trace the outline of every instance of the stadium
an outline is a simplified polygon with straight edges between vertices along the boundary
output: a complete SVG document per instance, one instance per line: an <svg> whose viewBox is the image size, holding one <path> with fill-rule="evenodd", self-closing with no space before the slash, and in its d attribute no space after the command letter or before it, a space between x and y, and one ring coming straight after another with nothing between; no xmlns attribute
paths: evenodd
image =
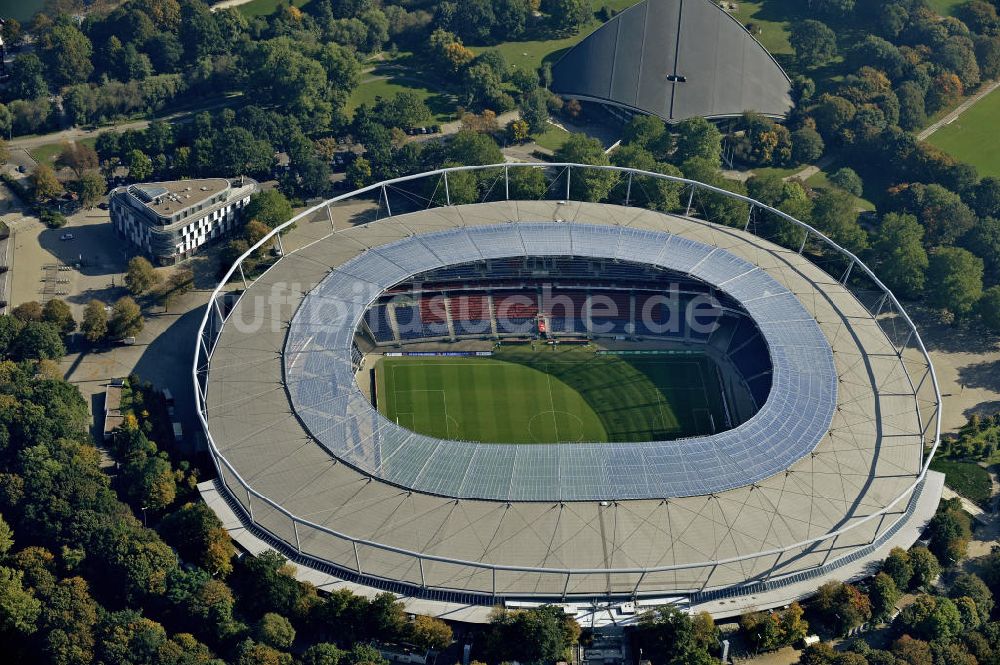
<svg viewBox="0 0 1000 665"><path fill-rule="evenodd" d="M236 536L277 549L313 575L367 589L388 589L445 613L457 607L481 608L462 616L481 620L492 605L550 602L627 606L672 602L721 616L805 596L825 579L859 577L894 546L911 546L936 508L943 482L927 468L940 436L940 398L932 365L913 324L894 296L861 261L814 229L759 202L702 183L625 168L561 164L504 164L447 169L385 181L319 204L277 229L238 260L214 292L198 335L193 376L202 424L218 474L211 504ZM588 202L594 177L606 178L611 190L600 202ZM714 223L724 203L743 214L739 225ZM655 193L671 187L679 204L664 212ZM295 224L295 246L279 232Z"/></svg>

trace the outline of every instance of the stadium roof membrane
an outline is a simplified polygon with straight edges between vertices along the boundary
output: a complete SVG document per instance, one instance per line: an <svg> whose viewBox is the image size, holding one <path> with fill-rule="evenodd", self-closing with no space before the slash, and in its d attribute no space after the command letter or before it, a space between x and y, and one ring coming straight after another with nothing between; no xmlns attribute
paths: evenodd
<svg viewBox="0 0 1000 665"><path fill-rule="evenodd" d="M889 294L860 292L863 301L839 279L794 249L782 248L746 230L724 227L702 220L618 205L548 200L513 200L429 208L355 226L359 210L375 210L377 202L333 201L295 220L306 244L283 248L281 259L205 313L205 333L198 342L207 363L196 362L201 414L227 495L250 520L302 556L358 575L440 592L486 594L486 603L506 598L647 597L740 589L752 580L798 579L825 566L867 555L864 549L901 525L919 492L915 492L939 411L933 371L923 351L906 345L914 330L885 302ZM792 294L818 328L832 351L836 375L836 409L820 442L778 474L723 491L691 496L601 501L504 501L462 498L408 489L362 469L317 441L294 402L299 380L285 375L287 356L308 351L288 343L292 321L303 302L334 271L358 276L357 291L342 292L344 339L324 340L325 355L347 340L358 311L377 294L377 282L420 271L431 253L444 264L471 251L501 252L511 225L526 232L507 236L521 252L528 237L533 251L565 251L565 238L585 240L575 250L595 244L599 226L618 242L606 242L606 252L631 259L657 260L653 253L673 246L677 262L691 250L688 271L726 288L726 274L742 274L738 265L717 275L695 257L703 245L716 248L710 256L735 256L755 267L731 283L744 307L772 298L754 288L763 273ZM363 276L347 264L361 255L374 262ZM754 312L764 333L778 335L783 324L771 323ZM669 243L642 241L660 237L646 232L669 233ZM792 422L774 422L774 431L793 426ZM573 484L573 476L559 475L559 483ZM351 228L331 228L338 221Z"/></svg>
<svg viewBox="0 0 1000 665"><path fill-rule="evenodd" d="M552 91L564 96L613 105L657 116L672 122L698 116L709 118L735 117L749 109L771 117L784 117L792 107L790 80L780 66L741 24L710 0L644 0L617 15L566 53L553 67Z"/></svg>
<svg viewBox="0 0 1000 665"><path fill-rule="evenodd" d="M814 449L828 430L836 406L837 377L831 348L816 322L788 289L746 260L711 245L657 231L584 224L521 223L454 229L408 238L363 253L332 270L304 299L291 323L285 350L285 374L292 405L309 432L337 458L388 482L411 489L446 496L504 501L617 500L705 495L751 484L780 472ZM629 259L684 273L718 287L740 301L761 330L770 351L774 377L769 398L756 415L738 427L719 434L667 441L603 443L557 443L521 445L444 440L412 432L382 416L362 393L355 376L350 354L354 333L368 305L385 290L414 275L450 264L527 255Z"/></svg>

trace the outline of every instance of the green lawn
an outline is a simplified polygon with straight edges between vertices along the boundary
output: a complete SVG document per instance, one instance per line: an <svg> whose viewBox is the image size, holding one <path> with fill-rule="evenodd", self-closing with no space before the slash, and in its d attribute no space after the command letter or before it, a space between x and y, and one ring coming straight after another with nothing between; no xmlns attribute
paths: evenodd
<svg viewBox="0 0 1000 665"><path fill-rule="evenodd" d="M567 141L570 136L570 132L551 124L547 124L545 131L533 137L535 141L539 146L555 151L559 149Z"/></svg>
<svg viewBox="0 0 1000 665"><path fill-rule="evenodd" d="M589 441L637 441L667 439L713 432L713 423L723 423L723 410L717 376L711 361L701 354L634 356L599 355L585 348L527 350L523 347L501 350L491 357L385 357L376 366L378 408L385 416L414 431L441 438L526 444Z"/></svg>
<svg viewBox="0 0 1000 665"><path fill-rule="evenodd" d="M561 38L551 38L544 36L540 39L528 39L520 41L503 42L494 46L484 47L475 46L469 47L477 54L489 49L495 49L501 52L511 65L530 71L537 70L545 60L554 62L567 50L585 38L602 25L601 21L595 18L581 29L577 34ZM639 0L607 0L600 3L594 3L595 10L601 6L606 5L619 12L639 2Z"/></svg>
<svg viewBox="0 0 1000 665"><path fill-rule="evenodd" d="M237 7L238 11L249 18L269 15L275 11L279 4L285 4L288 0L252 0L249 2ZM293 0L293 4L297 7L302 7L307 4L310 0Z"/></svg>
<svg viewBox="0 0 1000 665"><path fill-rule="evenodd" d="M426 73L432 71L429 65L410 52L400 52L391 57L369 61L366 66L372 68L363 75L362 83L354 90L347 104L347 112L352 115L356 108L365 103L372 104L378 97L389 98L400 92L411 92L416 94L428 105L437 123L456 119L458 106L456 99L451 95L443 91L444 86L434 83Z"/></svg>
<svg viewBox="0 0 1000 665"><path fill-rule="evenodd" d="M770 15L766 6L775 2L768 3L764 0L756 1L741 1L737 3L738 9L730 14L745 26L752 24L752 33L761 44L773 55L792 55L794 51L789 42L789 31L787 21Z"/></svg>
<svg viewBox="0 0 1000 665"><path fill-rule="evenodd" d="M38 163L45 163L52 164L61 152L63 142L55 142L42 145L29 151L30 156ZM93 147L96 143L96 137L79 140L78 143Z"/></svg>
<svg viewBox="0 0 1000 665"><path fill-rule="evenodd" d="M966 2L968 0L928 0L928 3L932 9L942 16L949 16L953 14L955 9Z"/></svg>
<svg viewBox="0 0 1000 665"><path fill-rule="evenodd" d="M935 456L930 465L931 469L946 474L946 484L957 493L979 505L985 506L991 497L991 484L988 472L983 468L974 463L939 458Z"/></svg>
<svg viewBox="0 0 1000 665"><path fill-rule="evenodd" d="M806 182L809 186L818 190L831 189L840 189L830 181L826 171L819 171L818 173L808 178ZM859 197L854 197L857 208L864 211L873 211L877 208L874 203L867 199ZM836 171L835 167L830 171Z"/></svg>
<svg viewBox="0 0 1000 665"><path fill-rule="evenodd" d="M929 137L928 141L961 161L974 165L982 176L1000 176L1000 93L994 91L974 105L949 125L944 126Z"/></svg>

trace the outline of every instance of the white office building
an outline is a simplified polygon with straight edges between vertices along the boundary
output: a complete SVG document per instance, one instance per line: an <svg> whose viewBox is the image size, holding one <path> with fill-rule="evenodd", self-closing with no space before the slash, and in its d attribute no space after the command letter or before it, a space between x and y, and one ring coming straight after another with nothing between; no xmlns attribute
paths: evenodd
<svg viewBox="0 0 1000 665"><path fill-rule="evenodd" d="M259 190L258 182L242 177L231 180L218 178L134 184L113 189L110 198L110 215L116 232L160 265L170 265L186 259L198 252L202 246L230 234L242 224L241 211L249 202L251 194Z"/></svg>

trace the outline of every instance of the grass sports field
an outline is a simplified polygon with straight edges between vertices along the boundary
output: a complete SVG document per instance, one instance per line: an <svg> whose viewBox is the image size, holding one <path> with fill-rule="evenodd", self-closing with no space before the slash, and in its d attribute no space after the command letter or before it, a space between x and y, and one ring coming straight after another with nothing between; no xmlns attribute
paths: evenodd
<svg viewBox="0 0 1000 665"><path fill-rule="evenodd" d="M714 362L702 354L596 355L592 349L576 348L563 349L518 347L500 350L491 357L384 357L376 365L376 404L383 415L414 431L441 438L525 444L590 441L597 442L661 440L711 433L724 424L724 407Z"/></svg>
<svg viewBox="0 0 1000 665"><path fill-rule="evenodd" d="M942 127L928 138L929 142L960 160L974 165L981 176L1000 176L1000 91L995 90L975 104L950 124Z"/></svg>

